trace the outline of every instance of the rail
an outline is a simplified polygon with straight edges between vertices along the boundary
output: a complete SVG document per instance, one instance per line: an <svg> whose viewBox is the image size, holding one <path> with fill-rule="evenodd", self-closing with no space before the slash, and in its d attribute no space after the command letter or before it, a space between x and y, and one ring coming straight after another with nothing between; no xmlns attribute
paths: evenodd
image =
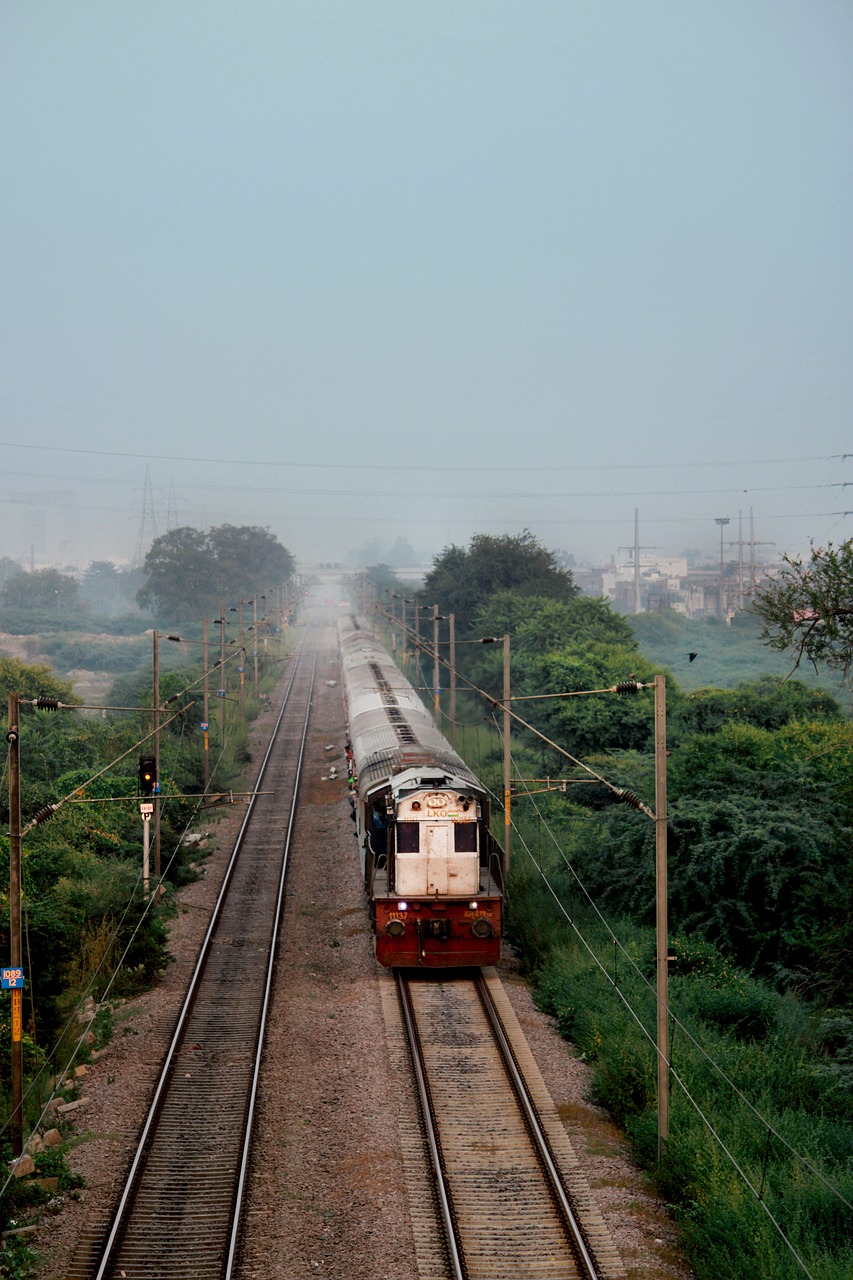
<svg viewBox="0 0 853 1280"><path fill-rule="evenodd" d="M398 997L412 1061L435 1190L437 1213L444 1231L452 1280L493 1280L520 1275L573 1277L577 1280L598 1280L601 1274L557 1165L535 1105L487 985L478 971L460 971L437 978L396 971Z"/></svg>

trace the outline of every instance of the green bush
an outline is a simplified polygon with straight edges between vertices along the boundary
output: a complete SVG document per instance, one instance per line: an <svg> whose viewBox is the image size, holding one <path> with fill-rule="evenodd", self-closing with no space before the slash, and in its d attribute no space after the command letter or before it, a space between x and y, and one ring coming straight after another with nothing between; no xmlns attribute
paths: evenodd
<svg viewBox="0 0 853 1280"><path fill-rule="evenodd" d="M38 1154L34 1158L37 1177L57 1177L59 1191L66 1191L79 1188L85 1185L85 1181L82 1176L73 1172L67 1165L68 1146L58 1146L46 1150Z"/></svg>
<svg viewBox="0 0 853 1280"><path fill-rule="evenodd" d="M32 1274L37 1261L37 1254L22 1238L15 1236L9 1236L2 1241L2 1249L0 1249L0 1275L8 1280L24 1280Z"/></svg>
<svg viewBox="0 0 853 1280"><path fill-rule="evenodd" d="M654 1061L640 1043L627 1042L618 1037L621 1042L609 1045L606 1052L599 1051L593 1078L592 1091L593 1100L606 1108L623 1128L646 1111L653 1102L656 1095L655 1068Z"/></svg>
<svg viewBox="0 0 853 1280"><path fill-rule="evenodd" d="M724 983L712 977L694 975L688 979L676 979L671 985L671 997L673 1004L686 1014L695 1016L721 1029L726 1030L739 1039L762 1039L774 1028L778 996L765 985L743 974L737 974Z"/></svg>

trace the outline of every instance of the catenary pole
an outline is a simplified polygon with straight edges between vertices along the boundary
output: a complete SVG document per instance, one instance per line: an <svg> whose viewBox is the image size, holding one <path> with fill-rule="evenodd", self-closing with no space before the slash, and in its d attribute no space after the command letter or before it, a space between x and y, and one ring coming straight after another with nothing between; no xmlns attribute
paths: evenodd
<svg viewBox="0 0 853 1280"><path fill-rule="evenodd" d="M226 717L227 683L225 663L225 630L226 624L224 604L220 604L220 656L219 679L220 715L220 750L224 749L226 737Z"/></svg>
<svg viewBox="0 0 853 1280"><path fill-rule="evenodd" d="M668 1137L669 1121L669 1071L668 948L667 880L667 788L666 765L666 687L665 676L658 674L654 682L655 697L656 857L656 943L658 1127L658 1161L661 1161L664 1145Z"/></svg>
<svg viewBox="0 0 853 1280"><path fill-rule="evenodd" d="M9 902L10 963L12 969L21 969L22 963L21 898L22 894L21 873L20 760L19 693L13 691L8 694L8 727L7 731L9 780L9 821L10 867ZM20 987L11 989L12 1079L12 1104L11 1127L12 1153L15 1159L22 1154L23 1063L22 1028L22 991Z"/></svg>
<svg viewBox="0 0 853 1280"><path fill-rule="evenodd" d="M155 761L155 791L152 798L154 806L152 815L154 856L154 882L159 886L161 871L160 799L158 794L160 773L160 723L159 634L155 629L153 636L152 670L153 746ZM148 888L146 884L146 897Z"/></svg>
<svg viewBox="0 0 853 1280"><path fill-rule="evenodd" d="M253 597L253 690L256 701L258 699L259 691L258 648L257 617L257 593Z"/></svg>
<svg viewBox="0 0 853 1280"><path fill-rule="evenodd" d="M508 875L510 863L511 812L511 766L510 743L510 706L511 690L510 667L510 635L506 632L503 636L503 777L504 789L504 840L503 869L505 882Z"/></svg>
<svg viewBox="0 0 853 1280"><path fill-rule="evenodd" d="M438 646L438 625L439 619L438 604L433 604L433 682L434 704L434 717L436 726L440 726L441 709L440 704L440 680Z"/></svg>
<svg viewBox="0 0 853 1280"><path fill-rule="evenodd" d="M455 750L456 744L456 696L457 692L456 669L455 615L452 611L448 616L449 626L449 652L450 674L450 707L449 711L451 724L451 745Z"/></svg>
<svg viewBox="0 0 853 1280"><path fill-rule="evenodd" d="M206 616L203 620L203 730L204 787L205 795L208 791L210 779L209 750L209 668L208 645L208 631L209 621Z"/></svg>

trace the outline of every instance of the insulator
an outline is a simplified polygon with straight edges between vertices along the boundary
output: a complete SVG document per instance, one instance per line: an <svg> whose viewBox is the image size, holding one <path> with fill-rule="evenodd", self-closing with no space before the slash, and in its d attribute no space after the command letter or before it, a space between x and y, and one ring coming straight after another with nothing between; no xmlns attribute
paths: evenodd
<svg viewBox="0 0 853 1280"><path fill-rule="evenodd" d="M618 695L625 695L638 692L640 687L637 681L634 678L616 683L615 690Z"/></svg>
<svg viewBox="0 0 853 1280"><path fill-rule="evenodd" d="M618 800L638 810L642 808L643 803L639 797L634 793L626 789L618 788L614 792Z"/></svg>
<svg viewBox="0 0 853 1280"><path fill-rule="evenodd" d="M48 804L37 811L32 821L33 826L38 826L51 818L57 811L59 806L55 804Z"/></svg>
<svg viewBox="0 0 853 1280"><path fill-rule="evenodd" d="M59 709L61 704L59 698L43 695L39 695L34 702L37 709L55 711Z"/></svg>

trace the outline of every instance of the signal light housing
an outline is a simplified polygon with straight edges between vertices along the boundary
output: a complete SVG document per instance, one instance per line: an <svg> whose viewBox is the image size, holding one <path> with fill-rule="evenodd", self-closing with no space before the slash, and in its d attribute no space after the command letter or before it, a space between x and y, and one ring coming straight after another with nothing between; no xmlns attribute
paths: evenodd
<svg viewBox="0 0 853 1280"><path fill-rule="evenodd" d="M151 796L155 791L157 779L156 772L156 758L152 755L141 755L139 761L139 786L140 794L144 796Z"/></svg>

